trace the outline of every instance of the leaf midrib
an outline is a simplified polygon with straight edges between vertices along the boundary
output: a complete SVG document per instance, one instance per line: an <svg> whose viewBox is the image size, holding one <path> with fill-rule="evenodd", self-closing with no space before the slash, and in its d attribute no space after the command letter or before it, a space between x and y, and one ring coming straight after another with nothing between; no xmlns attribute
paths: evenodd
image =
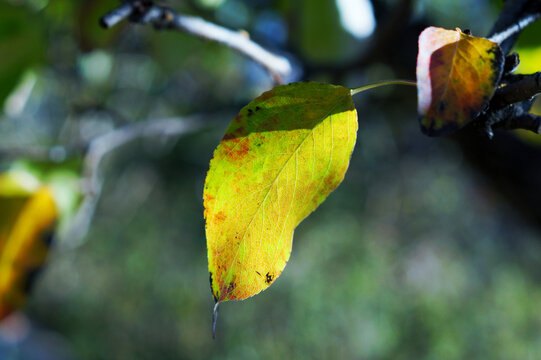
<svg viewBox="0 0 541 360"><path fill-rule="evenodd" d="M445 97L447 93L448 89L450 85L450 81L455 68L455 63L458 51L459 45L462 40L462 36L459 32L458 34L459 38L456 43L455 48L453 55L453 60L451 66L450 72L448 76L445 88L438 102L440 104Z"/></svg>

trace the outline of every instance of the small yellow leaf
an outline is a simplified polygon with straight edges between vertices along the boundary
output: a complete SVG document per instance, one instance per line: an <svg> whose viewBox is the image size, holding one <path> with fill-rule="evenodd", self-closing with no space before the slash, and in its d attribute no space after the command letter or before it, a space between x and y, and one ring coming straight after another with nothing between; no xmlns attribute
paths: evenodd
<svg viewBox="0 0 541 360"><path fill-rule="evenodd" d="M357 116L350 90L339 86L308 82L279 86L262 95L243 108L238 116L233 120L221 142L215 151L205 183L204 199L209 268L212 291L217 302L246 299L267 288L282 272L290 256L294 228L307 216L341 183L347 170L352 151L356 140Z"/></svg>

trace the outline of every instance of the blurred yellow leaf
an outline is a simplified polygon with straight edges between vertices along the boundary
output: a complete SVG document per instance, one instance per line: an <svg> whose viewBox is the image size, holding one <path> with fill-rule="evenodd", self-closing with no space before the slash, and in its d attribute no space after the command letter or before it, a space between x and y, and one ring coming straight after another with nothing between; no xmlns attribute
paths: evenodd
<svg viewBox="0 0 541 360"><path fill-rule="evenodd" d="M9 196L4 195L5 188L0 187L0 320L23 304L30 286L34 277L42 266L47 256L50 238L57 216L57 210L51 190L47 187L42 187L31 195Z"/></svg>
<svg viewBox="0 0 541 360"><path fill-rule="evenodd" d="M541 61L540 63L541 55L541 47L531 47L529 48L519 48L518 53L520 58L520 62L519 66L516 71L516 73L527 74L533 73L541 71Z"/></svg>

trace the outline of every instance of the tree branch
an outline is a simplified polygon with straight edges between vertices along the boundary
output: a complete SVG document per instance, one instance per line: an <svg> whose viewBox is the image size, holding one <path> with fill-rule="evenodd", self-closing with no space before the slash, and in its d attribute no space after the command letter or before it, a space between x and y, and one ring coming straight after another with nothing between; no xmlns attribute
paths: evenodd
<svg viewBox="0 0 541 360"><path fill-rule="evenodd" d="M263 66L271 75L276 83L283 83L292 74L292 66L289 60L282 56L272 53L250 39L248 33L241 31L234 31L217 25L198 17L179 14L167 7L154 4L153 0L126 0L122 5L103 16L100 20L100 24L105 28L109 28L128 18L132 23L151 24L157 29L175 30L199 37L203 39L220 43L242 54Z"/></svg>
<svg viewBox="0 0 541 360"><path fill-rule="evenodd" d="M200 116L194 116L188 119L168 118L170 119L155 120L129 124L97 137L89 143L88 150L84 159L84 167L83 171L84 181L83 188L84 198L68 228L60 236L72 246L78 246L90 227L100 196L103 184L103 178L101 174L101 164L106 155L119 148L131 142L142 138L159 136L176 137L200 130L206 122L201 122Z"/></svg>
<svg viewBox="0 0 541 360"><path fill-rule="evenodd" d="M533 132L537 134L541 134L541 116L536 115L529 113L524 114L510 117L506 120L499 123L495 125L495 128L503 127L508 130L514 130L519 129L528 130Z"/></svg>
<svg viewBox="0 0 541 360"><path fill-rule="evenodd" d="M489 38L499 33L501 33L519 24L520 20L527 17L530 15L541 14L541 0L509 0L506 1L494 26L488 35ZM516 32L514 32L512 36L508 36L500 45L504 54L509 53L517 39L523 27L519 27Z"/></svg>
<svg viewBox="0 0 541 360"><path fill-rule="evenodd" d="M541 92L541 72L529 75L504 75L500 86L495 93L486 112L482 113L471 125L481 128L489 138L493 138L493 128L500 128L508 130L525 129L539 133L539 117L528 113L532 104L533 97ZM504 54L509 54L523 28L537 20L541 17L541 0L507 0L494 26L487 37L499 43ZM509 69L515 66L504 66ZM508 56L505 61L512 58Z"/></svg>
<svg viewBox="0 0 541 360"><path fill-rule="evenodd" d="M536 21L541 17L541 13L536 13L532 14L529 14L510 27L500 32L493 34L488 40L501 44L516 34L518 35L524 28Z"/></svg>
<svg viewBox="0 0 541 360"><path fill-rule="evenodd" d="M133 10L133 7L131 3L125 3L123 4L100 18L100 24L103 28L107 29L117 24L128 17L129 17Z"/></svg>
<svg viewBox="0 0 541 360"><path fill-rule="evenodd" d="M490 110L498 110L515 103L529 100L541 92L541 71L530 75L514 75L510 77L513 81L500 87L495 93L490 103Z"/></svg>

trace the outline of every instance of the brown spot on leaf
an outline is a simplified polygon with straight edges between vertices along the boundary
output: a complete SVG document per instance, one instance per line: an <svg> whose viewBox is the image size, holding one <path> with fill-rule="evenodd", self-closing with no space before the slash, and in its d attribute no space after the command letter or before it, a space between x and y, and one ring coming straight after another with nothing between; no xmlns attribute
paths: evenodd
<svg viewBox="0 0 541 360"><path fill-rule="evenodd" d="M273 278L274 280L274 275L273 275L268 272L267 272L265 276L265 281L269 286L271 282L272 284Z"/></svg>
<svg viewBox="0 0 541 360"><path fill-rule="evenodd" d="M222 152L227 153L231 152L231 151L241 139L230 134L226 134L223 139L221 144L222 146Z"/></svg>
<svg viewBox="0 0 541 360"><path fill-rule="evenodd" d="M213 196L209 194L205 193L204 196L204 200L205 202L209 202L215 199L215 196Z"/></svg>
<svg viewBox="0 0 541 360"><path fill-rule="evenodd" d="M219 281L220 285L219 297L218 301L221 302L226 301L233 298L232 295L234 292L236 288L236 278L234 275L233 278L227 283L224 281Z"/></svg>
<svg viewBox="0 0 541 360"><path fill-rule="evenodd" d="M225 134L222 139L223 141L227 141L235 139L240 138L246 135L246 128L243 126L241 126L236 129L230 132Z"/></svg>
<svg viewBox="0 0 541 360"><path fill-rule="evenodd" d="M332 186L334 178L331 176L329 176L325 178L324 181L327 186Z"/></svg>
<svg viewBox="0 0 541 360"><path fill-rule="evenodd" d="M215 217L214 218L214 222L217 224L223 223L225 220L227 216L223 211L216 213Z"/></svg>
<svg viewBox="0 0 541 360"><path fill-rule="evenodd" d="M233 159L241 159L245 157L248 153L250 150L249 141L245 140L234 148L232 150L228 155L228 158L232 160Z"/></svg>
<svg viewBox="0 0 541 360"><path fill-rule="evenodd" d="M336 176L334 174L330 174L332 175L327 176L324 180L325 185L327 189L331 191L335 189L338 185L339 183L337 180Z"/></svg>

